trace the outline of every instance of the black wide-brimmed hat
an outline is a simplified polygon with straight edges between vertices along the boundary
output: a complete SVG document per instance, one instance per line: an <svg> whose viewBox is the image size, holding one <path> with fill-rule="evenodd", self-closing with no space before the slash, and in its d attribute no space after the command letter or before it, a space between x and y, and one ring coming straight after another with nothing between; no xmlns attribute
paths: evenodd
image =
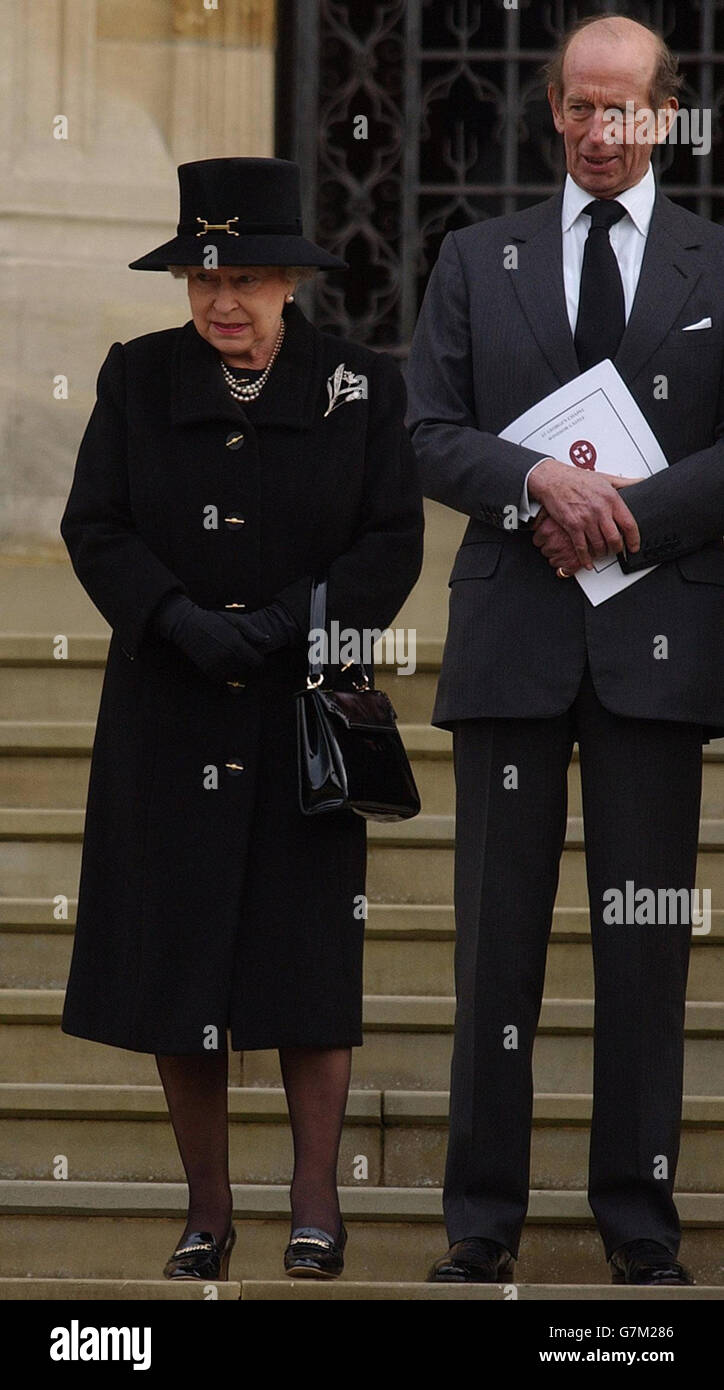
<svg viewBox="0 0 724 1390"><path fill-rule="evenodd" d="M134 270L162 271L173 265L204 265L209 244L218 248L218 266L249 265L306 265L324 268L345 268L349 264L304 237L302 230L299 164L276 158L232 157L189 162L179 166L180 208L177 236L129 265Z"/></svg>

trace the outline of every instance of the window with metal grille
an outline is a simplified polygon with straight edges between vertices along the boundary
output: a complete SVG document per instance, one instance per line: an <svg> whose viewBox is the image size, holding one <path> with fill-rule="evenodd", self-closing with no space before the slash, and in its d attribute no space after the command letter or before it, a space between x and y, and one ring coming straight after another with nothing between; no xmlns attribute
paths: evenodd
<svg viewBox="0 0 724 1390"><path fill-rule="evenodd" d="M349 262L351 270L320 275L309 309L317 325L405 356L427 279L446 230L536 203L559 188L564 174L562 143L553 126L540 69L566 28L579 17L616 12L657 26L678 57L684 78L680 106L711 110L711 152L694 154L690 146L671 142L654 153L654 170L667 194L700 215L724 222L724 162L721 137L724 0L651 0L641 3L567 3L563 0L519 0L515 9L498 0L298 0L281 13L277 83L277 155L298 160L302 168L305 230Z"/></svg>

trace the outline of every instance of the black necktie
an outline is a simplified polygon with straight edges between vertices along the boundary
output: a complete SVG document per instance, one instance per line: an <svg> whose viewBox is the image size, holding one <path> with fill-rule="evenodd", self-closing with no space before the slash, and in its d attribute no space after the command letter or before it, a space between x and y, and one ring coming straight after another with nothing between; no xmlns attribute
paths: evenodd
<svg viewBox="0 0 724 1390"><path fill-rule="evenodd" d="M585 246L580 283L578 314L575 333L575 344L580 370L584 371L606 358L614 359L625 329L625 303L622 283L617 260L609 239L609 229L625 215L627 209L615 200L595 199L582 210L592 218Z"/></svg>

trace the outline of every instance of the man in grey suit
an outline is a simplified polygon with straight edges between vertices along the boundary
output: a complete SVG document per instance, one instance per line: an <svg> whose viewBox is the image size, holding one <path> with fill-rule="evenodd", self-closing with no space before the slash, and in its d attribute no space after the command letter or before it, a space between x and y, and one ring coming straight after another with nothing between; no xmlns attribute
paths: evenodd
<svg viewBox="0 0 724 1390"><path fill-rule="evenodd" d="M677 1259L681 1230L673 1197L681 1115L685 994L691 931L690 910L656 912L656 921L612 924L605 911L612 890L652 890L655 902L692 902L697 852L702 742L724 731L724 229L672 204L655 186L650 144L635 141L630 113L652 108L676 118L677 63L658 34L615 15L575 26L550 67L549 101L566 149L567 178L562 192L535 207L446 234L427 288L408 361L409 422L427 495L470 517L450 578L450 622L432 723L453 730L457 821L455 878L457 1006L444 1205L450 1248L429 1274L436 1281L494 1282L511 1279L528 1202L533 1048L542 995L547 945L566 827L566 774L574 743L579 743L595 985L593 1106L588 1194L615 1283L664 1284L694 1282ZM611 357L662 446L669 468L631 484L539 454L496 437L524 410L607 355ZM656 564L652 573L595 608L571 576L611 548L625 572ZM624 112L633 103L619 143L609 143L611 109Z"/></svg>

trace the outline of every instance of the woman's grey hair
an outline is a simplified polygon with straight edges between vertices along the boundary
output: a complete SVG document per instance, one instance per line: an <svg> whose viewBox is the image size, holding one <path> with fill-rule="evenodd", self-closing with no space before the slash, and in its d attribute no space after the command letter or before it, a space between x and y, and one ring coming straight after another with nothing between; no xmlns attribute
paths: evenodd
<svg viewBox="0 0 724 1390"><path fill-rule="evenodd" d="M305 266L285 265L278 268L282 271L283 277L293 288L299 283L313 278L320 267L315 266ZM202 267L168 266L167 268L174 278L186 278L190 268L197 269Z"/></svg>

